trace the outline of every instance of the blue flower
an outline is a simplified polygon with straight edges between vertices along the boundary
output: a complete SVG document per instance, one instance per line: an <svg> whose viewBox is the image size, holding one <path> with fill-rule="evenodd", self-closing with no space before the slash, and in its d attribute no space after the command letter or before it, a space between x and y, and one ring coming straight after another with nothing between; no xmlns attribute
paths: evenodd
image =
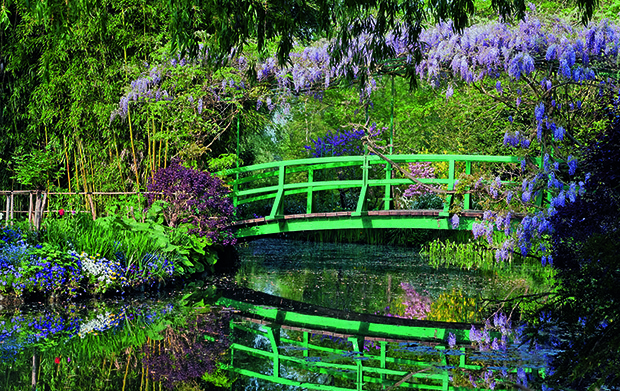
<svg viewBox="0 0 620 391"><path fill-rule="evenodd" d="M536 106L535 111L535 118L537 122L543 121L542 120L544 115L545 109L544 103L542 102L541 102Z"/></svg>
<svg viewBox="0 0 620 391"><path fill-rule="evenodd" d="M449 332L448 342L449 346L451 349L455 348L456 344L456 337L454 333Z"/></svg>
<svg viewBox="0 0 620 391"><path fill-rule="evenodd" d="M457 229L459 225L459 216L456 214L454 214L451 220L451 224L453 229Z"/></svg>
<svg viewBox="0 0 620 391"><path fill-rule="evenodd" d="M578 160L574 159L572 155L569 155L567 159L567 163L569 168L569 175L574 175L577 167L577 161Z"/></svg>

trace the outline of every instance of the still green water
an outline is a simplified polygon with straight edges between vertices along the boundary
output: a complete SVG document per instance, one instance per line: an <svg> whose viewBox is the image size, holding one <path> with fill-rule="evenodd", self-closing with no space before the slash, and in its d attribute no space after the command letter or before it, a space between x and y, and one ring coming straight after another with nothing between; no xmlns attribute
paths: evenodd
<svg viewBox="0 0 620 391"><path fill-rule="evenodd" d="M404 292L401 285L407 284L420 294L436 299L441 295L457 291L468 297L477 297L481 295L493 295L493 286L486 277L477 272L461 270L455 267L438 270L429 266L427 260L422 259L416 250L408 248L352 244L308 243L293 241L264 239L239 248L241 263L235 280L238 284L259 291L316 305L343 310L367 313L383 312L386 307L402 304Z"/></svg>
<svg viewBox="0 0 620 391"><path fill-rule="evenodd" d="M450 389L475 385L493 389L503 379L533 376L543 365L541 357L507 349L501 355L494 349L481 352L470 349L472 344L460 337L455 346L449 346L446 338L436 336L446 325L434 325L435 335L415 341L412 337L378 335L360 329L353 332L335 328L339 312L322 314L323 326L291 324L285 320L291 314L277 309L283 321L266 321L247 308L245 302L255 301L260 292L305 303L305 311L321 313L321 308L360 314L364 327L391 323L385 316L365 319L363 314L414 317L442 321L480 321L481 297L500 297L506 289L496 277L454 268L434 270L412 249L364 245L339 245L268 239L262 239L238 247L240 263L236 274L189 285L183 290L122 299L64 305L4 306L0 323L0 390L207 390L216 388L241 390L354 389L388 389L395 386L423 389ZM223 290L214 286L248 288L241 299L222 301ZM401 323L400 328L417 327L415 323ZM263 311L277 310L270 305L260 307Z"/></svg>

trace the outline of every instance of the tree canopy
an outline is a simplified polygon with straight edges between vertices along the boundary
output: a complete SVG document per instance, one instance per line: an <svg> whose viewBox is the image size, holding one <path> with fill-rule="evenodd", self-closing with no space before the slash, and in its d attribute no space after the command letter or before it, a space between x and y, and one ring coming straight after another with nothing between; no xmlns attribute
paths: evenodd
<svg viewBox="0 0 620 391"><path fill-rule="evenodd" d="M345 55L360 37L367 36L367 51L356 55L360 61L363 54L370 58L364 62L373 67L396 56L394 50L387 42L388 36L395 33L398 39L404 39L417 59L420 55L418 42L419 36L425 24L451 20L457 32L469 25L475 9L474 0L429 0L425 1L405 0L347 0L334 2L325 0L189 0L142 2L142 8L167 8L169 15L166 40L171 42L171 52L189 53L192 58L201 50L208 52L210 60L217 64L224 64L232 53L241 53L249 43L255 43L258 51L263 53L269 45L275 44L279 65L286 63L296 42L307 43L312 39L323 38L333 39L334 63L340 62L340 55ZM26 15L48 32L52 32L65 40L71 41L73 33L72 26L86 18L98 20L102 34L107 32L113 19L108 18L108 2L89 0L73 2L54 0L43 2L33 2L25 0L6 0L0 7L0 27L6 29L17 24ZM522 19L526 10L526 0L491 0L491 6L501 19ZM573 4L578 8L584 24L592 17L599 0L573 0ZM407 75L413 79L415 73L412 66L407 68Z"/></svg>

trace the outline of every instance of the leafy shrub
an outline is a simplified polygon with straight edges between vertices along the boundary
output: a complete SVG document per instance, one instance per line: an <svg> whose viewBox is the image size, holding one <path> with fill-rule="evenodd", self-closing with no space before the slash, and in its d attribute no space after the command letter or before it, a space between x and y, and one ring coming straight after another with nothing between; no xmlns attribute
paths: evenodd
<svg viewBox="0 0 620 391"><path fill-rule="evenodd" d="M212 241L226 245L235 243L236 241L229 227L235 209L231 199L227 196L230 191L219 178L212 176L207 172L184 167L177 161L173 161L167 168L161 169L154 175L148 185L148 201L150 206L159 199L167 203L164 215L167 224L171 227L187 227L187 232L196 236L207 238Z"/></svg>

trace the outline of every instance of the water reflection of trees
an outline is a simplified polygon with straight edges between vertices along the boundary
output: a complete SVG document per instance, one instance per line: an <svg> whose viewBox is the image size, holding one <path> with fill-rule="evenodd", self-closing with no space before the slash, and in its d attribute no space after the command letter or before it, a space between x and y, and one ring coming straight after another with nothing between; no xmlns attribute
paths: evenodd
<svg viewBox="0 0 620 391"><path fill-rule="evenodd" d="M226 388L231 382L227 373L219 369L219 364L227 362L229 313L220 310L157 302L137 305L132 308L100 305L96 309L88 311L78 308L35 314L20 313L0 317L0 388L4 391L43 390L142 391L173 389L194 390L213 389L213 383Z"/></svg>
<svg viewBox="0 0 620 391"><path fill-rule="evenodd" d="M206 373L212 374L217 368L218 363L226 353L229 345L228 332L229 328L230 314L217 311L208 311L191 317L185 325L177 328L167 327L163 334L161 339L148 341L143 347L144 356L141 363L147 368L148 375L153 381L162 382L169 388L173 388L176 383L183 382L200 378Z"/></svg>

